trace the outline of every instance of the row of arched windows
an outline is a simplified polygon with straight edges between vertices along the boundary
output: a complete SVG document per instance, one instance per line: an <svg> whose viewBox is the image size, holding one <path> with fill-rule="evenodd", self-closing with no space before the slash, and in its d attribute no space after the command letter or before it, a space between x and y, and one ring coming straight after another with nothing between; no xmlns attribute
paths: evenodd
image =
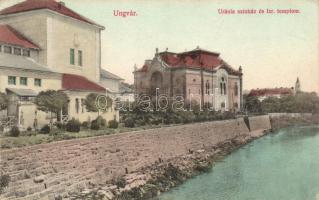
<svg viewBox="0 0 319 200"><path fill-rule="evenodd" d="M227 86L224 78L223 77L220 83L219 89L220 91L220 95L226 95L227 93ZM210 83L207 79L205 86L205 94L210 94ZM235 83L234 90L234 95L237 96L238 96L239 90L238 92L239 87L238 89L238 85L239 84ZM189 88L189 93L190 95L191 91ZM199 89L199 94L201 93Z"/></svg>

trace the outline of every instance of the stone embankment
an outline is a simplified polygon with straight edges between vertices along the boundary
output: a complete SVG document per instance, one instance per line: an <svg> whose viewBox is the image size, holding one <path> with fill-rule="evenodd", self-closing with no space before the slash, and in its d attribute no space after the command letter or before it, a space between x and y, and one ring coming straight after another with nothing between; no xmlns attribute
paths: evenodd
<svg viewBox="0 0 319 200"><path fill-rule="evenodd" d="M0 199L146 199L159 193L165 191L202 171L209 169L214 162L222 156L245 144L253 139L264 135L266 131L271 129L269 115L249 118L250 131L242 118L222 121L199 123L154 129L114 135L64 141L0 151L1 159L0 165L2 173L8 174L11 178L10 184L1 195Z"/></svg>
<svg viewBox="0 0 319 200"><path fill-rule="evenodd" d="M315 124L319 124L319 114L303 113L271 113L273 114L269 114L269 115L271 122L272 129L276 130L277 129L289 126L298 125L304 125Z"/></svg>

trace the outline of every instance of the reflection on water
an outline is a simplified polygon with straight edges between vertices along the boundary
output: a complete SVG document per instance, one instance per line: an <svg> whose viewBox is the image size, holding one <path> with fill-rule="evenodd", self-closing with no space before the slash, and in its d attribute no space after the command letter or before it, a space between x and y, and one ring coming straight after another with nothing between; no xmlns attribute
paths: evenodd
<svg viewBox="0 0 319 200"><path fill-rule="evenodd" d="M233 153L225 158L224 162L217 163L211 172L196 177L169 192L164 194L159 197L160 200L318 200L319 188L319 126L312 126L310 127L295 127L284 129L259 139Z"/></svg>

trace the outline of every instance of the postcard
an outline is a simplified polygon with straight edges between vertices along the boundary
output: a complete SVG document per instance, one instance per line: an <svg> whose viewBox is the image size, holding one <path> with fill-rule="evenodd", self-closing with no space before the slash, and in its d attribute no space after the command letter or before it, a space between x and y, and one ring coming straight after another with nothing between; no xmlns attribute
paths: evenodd
<svg viewBox="0 0 319 200"><path fill-rule="evenodd" d="M0 0L0 199L35 200L246 200L319 200L319 2L315 0L270 0L266 1L248 0L161 0Z"/></svg>

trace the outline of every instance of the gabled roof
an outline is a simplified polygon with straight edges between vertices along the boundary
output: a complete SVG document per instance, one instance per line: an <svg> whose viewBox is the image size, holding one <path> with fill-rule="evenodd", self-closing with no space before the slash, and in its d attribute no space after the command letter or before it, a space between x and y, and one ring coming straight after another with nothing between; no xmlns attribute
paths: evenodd
<svg viewBox="0 0 319 200"><path fill-rule="evenodd" d="M103 69L101 69L100 72L101 78L109 79L120 80L124 80L124 79L110 72Z"/></svg>
<svg viewBox="0 0 319 200"><path fill-rule="evenodd" d="M18 69L27 70L37 71L48 72L55 72L48 68L36 62L32 59L28 57L14 55L12 54L0 53L0 67L14 68Z"/></svg>
<svg viewBox="0 0 319 200"><path fill-rule="evenodd" d="M167 52L167 51L159 53L158 55L160 56L161 60L165 62L169 68L184 68L199 69L203 69L209 71L214 71L218 69L219 68L223 68L227 70L230 74L236 75L240 75L241 73L233 68L219 57L220 54L218 53L202 49L198 47L192 51L188 51L180 53ZM144 64L142 68L136 71L141 72L147 72L149 67L149 65L148 64Z"/></svg>
<svg viewBox="0 0 319 200"><path fill-rule="evenodd" d="M82 76L71 74L63 74L62 79L62 88L65 90L85 91L97 92L101 92L105 93L106 91L107 90L103 87L94 82L89 80L86 78Z"/></svg>
<svg viewBox="0 0 319 200"><path fill-rule="evenodd" d="M65 3L57 2L54 0L27 0L20 3L14 5L10 7L4 9L0 11L0 15L5 15L18 13L42 9L48 9L66 16L94 25L101 27L99 28L104 28L103 26L99 25L83 16L68 8L63 4Z"/></svg>
<svg viewBox="0 0 319 200"><path fill-rule="evenodd" d="M38 49L40 48L25 37L20 33L8 25L0 25L0 42L3 43L20 46L25 48Z"/></svg>

